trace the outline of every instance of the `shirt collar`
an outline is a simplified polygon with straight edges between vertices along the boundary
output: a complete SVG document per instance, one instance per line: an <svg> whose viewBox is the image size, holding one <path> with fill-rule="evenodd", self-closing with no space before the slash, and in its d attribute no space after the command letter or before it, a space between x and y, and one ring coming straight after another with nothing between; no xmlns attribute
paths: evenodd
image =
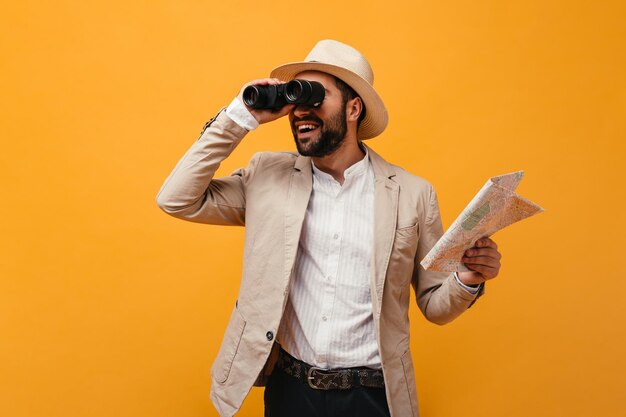
<svg viewBox="0 0 626 417"><path fill-rule="evenodd" d="M365 152L365 156L360 160L349 167L344 171L344 177L346 180L350 178L362 175L368 170L370 164L368 148L366 147L359 147ZM335 180L333 176L323 171L316 167L312 159L311 160L311 165L313 170L313 174L318 177L322 178Z"/></svg>

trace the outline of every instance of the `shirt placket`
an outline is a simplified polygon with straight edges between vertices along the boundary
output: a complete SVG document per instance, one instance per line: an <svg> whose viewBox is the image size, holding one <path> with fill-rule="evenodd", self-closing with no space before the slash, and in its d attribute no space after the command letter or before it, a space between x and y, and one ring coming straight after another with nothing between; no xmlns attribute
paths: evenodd
<svg viewBox="0 0 626 417"><path fill-rule="evenodd" d="M324 288L320 314L317 338L317 358L317 362L321 367L326 367L329 360L329 354L331 329L334 323L335 318L333 313L333 309L336 291L337 277L339 269L344 220L345 204L341 186L337 183L328 184L331 189L328 197L331 201L333 209L330 214L327 238L328 255L325 260L324 265Z"/></svg>

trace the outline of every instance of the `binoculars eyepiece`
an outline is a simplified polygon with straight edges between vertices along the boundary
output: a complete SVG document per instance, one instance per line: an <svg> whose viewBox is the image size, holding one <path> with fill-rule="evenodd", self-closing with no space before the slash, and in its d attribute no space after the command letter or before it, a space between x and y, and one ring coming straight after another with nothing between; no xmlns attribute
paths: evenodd
<svg viewBox="0 0 626 417"><path fill-rule="evenodd" d="M298 79L295 79L287 83L275 85L254 85L246 87L243 92L243 101L249 107L255 109L269 109L276 112L287 104L292 104L318 107L324 99L325 94L325 90L322 84L318 82Z"/></svg>

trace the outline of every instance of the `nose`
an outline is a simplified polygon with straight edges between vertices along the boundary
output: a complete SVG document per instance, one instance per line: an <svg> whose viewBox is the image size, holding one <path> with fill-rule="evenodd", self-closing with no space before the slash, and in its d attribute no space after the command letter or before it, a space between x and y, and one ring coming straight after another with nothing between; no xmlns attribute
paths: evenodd
<svg viewBox="0 0 626 417"><path fill-rule="evenodd" d="M301 118L306 115L311 114L314 108L313 106L303 105L296 105L293 110L293 113L296 117Z"/></svg>

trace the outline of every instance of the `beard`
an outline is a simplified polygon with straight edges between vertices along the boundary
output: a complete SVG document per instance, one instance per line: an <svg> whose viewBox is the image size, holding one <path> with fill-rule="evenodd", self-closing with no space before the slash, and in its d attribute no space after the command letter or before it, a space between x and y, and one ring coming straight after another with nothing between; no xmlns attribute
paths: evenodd
<svg viewBox="0 0 626 417"><path fill-rule="evenodd" d="M347 132L346 109L343 105L342 109L328 119L326 124L320 119L312 114L301 118L294 118L291 122L292 131L297 149L300 155L312 157L323 157L332 154L344 143ZM317 138L311 137L304 143L298 139L297 130L295 123L300 121L312 121L318 124L320 131Z"/></svg>

